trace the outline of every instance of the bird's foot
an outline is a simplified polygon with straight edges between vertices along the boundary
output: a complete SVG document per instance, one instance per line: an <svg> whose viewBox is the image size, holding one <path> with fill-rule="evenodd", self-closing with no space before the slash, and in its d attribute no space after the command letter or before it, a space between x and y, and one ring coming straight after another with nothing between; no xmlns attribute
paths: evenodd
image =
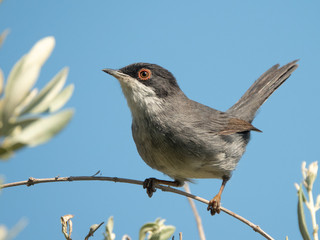
<svg viewBox="0 0 320 240"><path fill-rule="evenodd" d="M215 215L217 212L219 215L220 211L221 203L220 205L221 198L220 194L219 194L214 197L214 198L210 200L208 205L207 210L210 211L211 215Z"/></svg>
<svg viewBox="0 0 320 240"><path fill-rule="evenodd" d="M154 192L156 192L156 190L155 186L157 182L157 179L155 178L148 178L144 180L143 184L143 188L147 190L146 191L149 197L151 198Z"/></svg>
<svg viewBox="0 0 320 240"><path fill-rule="evenodd" d="M147 190L146 191L149 197L151 198L154 192L156 192L156 186L161 185L171 186L175 187L179 187L183 186L184 182L179 180L172 181L162 180L154 178L147 178L143 183L143 188Z"/></svg>

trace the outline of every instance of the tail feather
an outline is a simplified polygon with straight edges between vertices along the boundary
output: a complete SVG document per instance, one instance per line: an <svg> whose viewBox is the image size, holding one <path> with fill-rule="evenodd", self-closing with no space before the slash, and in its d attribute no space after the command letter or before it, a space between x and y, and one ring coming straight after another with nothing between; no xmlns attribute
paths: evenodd
<svg viewBox="0 0 320 240"><path fill-rule="evenodd" d="M270 96L276 89L288 79L293 71L298 67L297 62L299 60L295 60L280 68L278 64L272 67L267 71L257 80L253 84L245 93L239 100L239 101L232 106L227 112L232 114L241 119L251 122L254 118L257 111L260 107Z"/></svg>

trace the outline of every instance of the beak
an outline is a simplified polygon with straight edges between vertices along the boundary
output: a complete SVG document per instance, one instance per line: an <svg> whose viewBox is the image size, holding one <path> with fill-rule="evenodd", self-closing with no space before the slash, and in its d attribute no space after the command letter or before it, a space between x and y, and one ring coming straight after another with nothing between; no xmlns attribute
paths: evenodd
<svg viewBox="0 0 320 240"><path fill-rule="evenodd" d="M128 77L129 76L123 73L118 70L110 69L104 69L101 71L105 71L104 72L109 74L120 80L121 79L126 78L124 77Z"/></svg>

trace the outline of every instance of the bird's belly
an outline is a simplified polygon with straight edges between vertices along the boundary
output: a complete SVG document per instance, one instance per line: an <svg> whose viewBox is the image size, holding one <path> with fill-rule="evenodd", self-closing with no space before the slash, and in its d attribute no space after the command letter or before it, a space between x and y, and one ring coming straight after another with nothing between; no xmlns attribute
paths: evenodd
<svg viewBox="0 0 320 240"><path fill-rule="evenodd" d="M143 160L151 167L162 172L171 177L178 180L186 180L192 178L221 178L224 176L231 176L233 170L235 169L238 162L245 151L245 147L248 141L240 135L235 134L227 136L213 136L207 141L200 141L193 139L189 139L182 141L180 141L171 136L157 131L153 127L153 132L149 129L143 129L133 125L132 128L133 137L138 151Z"/></svg>
<svg viewBox="0 0 320 240"><path fill-rule="evenodd" d="M176 153L171 152L170 154L167 154L171 151L163 152L158 150L160 149L154 148L144 149L143 147L139 147L138 150L143 160L151 167L158 170L171 177L175 179L185 180L195 178L221 178L224 176L231 176L232 171L234 170L240 158L241 157L231 158L226 159L226 154L222 152L209 156L203 157L191 156L185 156L184 154Z"/></svg>

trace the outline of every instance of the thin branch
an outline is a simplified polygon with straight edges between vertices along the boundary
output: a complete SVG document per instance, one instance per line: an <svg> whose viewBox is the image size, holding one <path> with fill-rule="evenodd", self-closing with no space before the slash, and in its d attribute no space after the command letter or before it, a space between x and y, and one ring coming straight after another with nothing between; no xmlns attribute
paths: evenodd
<svg viewBox="0 0 320 240"><path fill-rule="evenodd" d="M191 198L187 198L192 209L196 221L199 234L200 240L206 240L205 235L202 223L201 218L199 215L194 202ZM184 186L185 191L190 194L191 193L190 191L189 184L187 183L185 183Z"/></svg>
<svg viewBox="0 0 320 240"><path fill-rule="evenodd" d="M90 228L89 232L85 238L85 240L88 240L92 235L93 237L93 234L105 223L103 222L99 224L100 225L95 226L92 228Z"/></svg>
<svg viewBox="0 0 320 240"><path fill-rule="evenodd" d="M0 185L0 189L2 188L6 188L24 185L30 186L41 183L56 182L60 182L83 181L109 181L126 183L139 185L143 185L143 181L129 179L114 177L92 176L72 176L68 177L59 177L39 179L34 178L30 177L27 181L23 181L4 184ZM233 212L221 206L221 211L222 211L231 216L241 221L249 226L256 232L257 232L267 239L270 240L274 240L272 237L262 230L259 226L254 224L248 220ZM177 189L166 186L160 185L156 185L156 188L161 189L162 191L175 193L181 195L188 197L206 204L210 202L205 199L188 193Z"/></svg>

